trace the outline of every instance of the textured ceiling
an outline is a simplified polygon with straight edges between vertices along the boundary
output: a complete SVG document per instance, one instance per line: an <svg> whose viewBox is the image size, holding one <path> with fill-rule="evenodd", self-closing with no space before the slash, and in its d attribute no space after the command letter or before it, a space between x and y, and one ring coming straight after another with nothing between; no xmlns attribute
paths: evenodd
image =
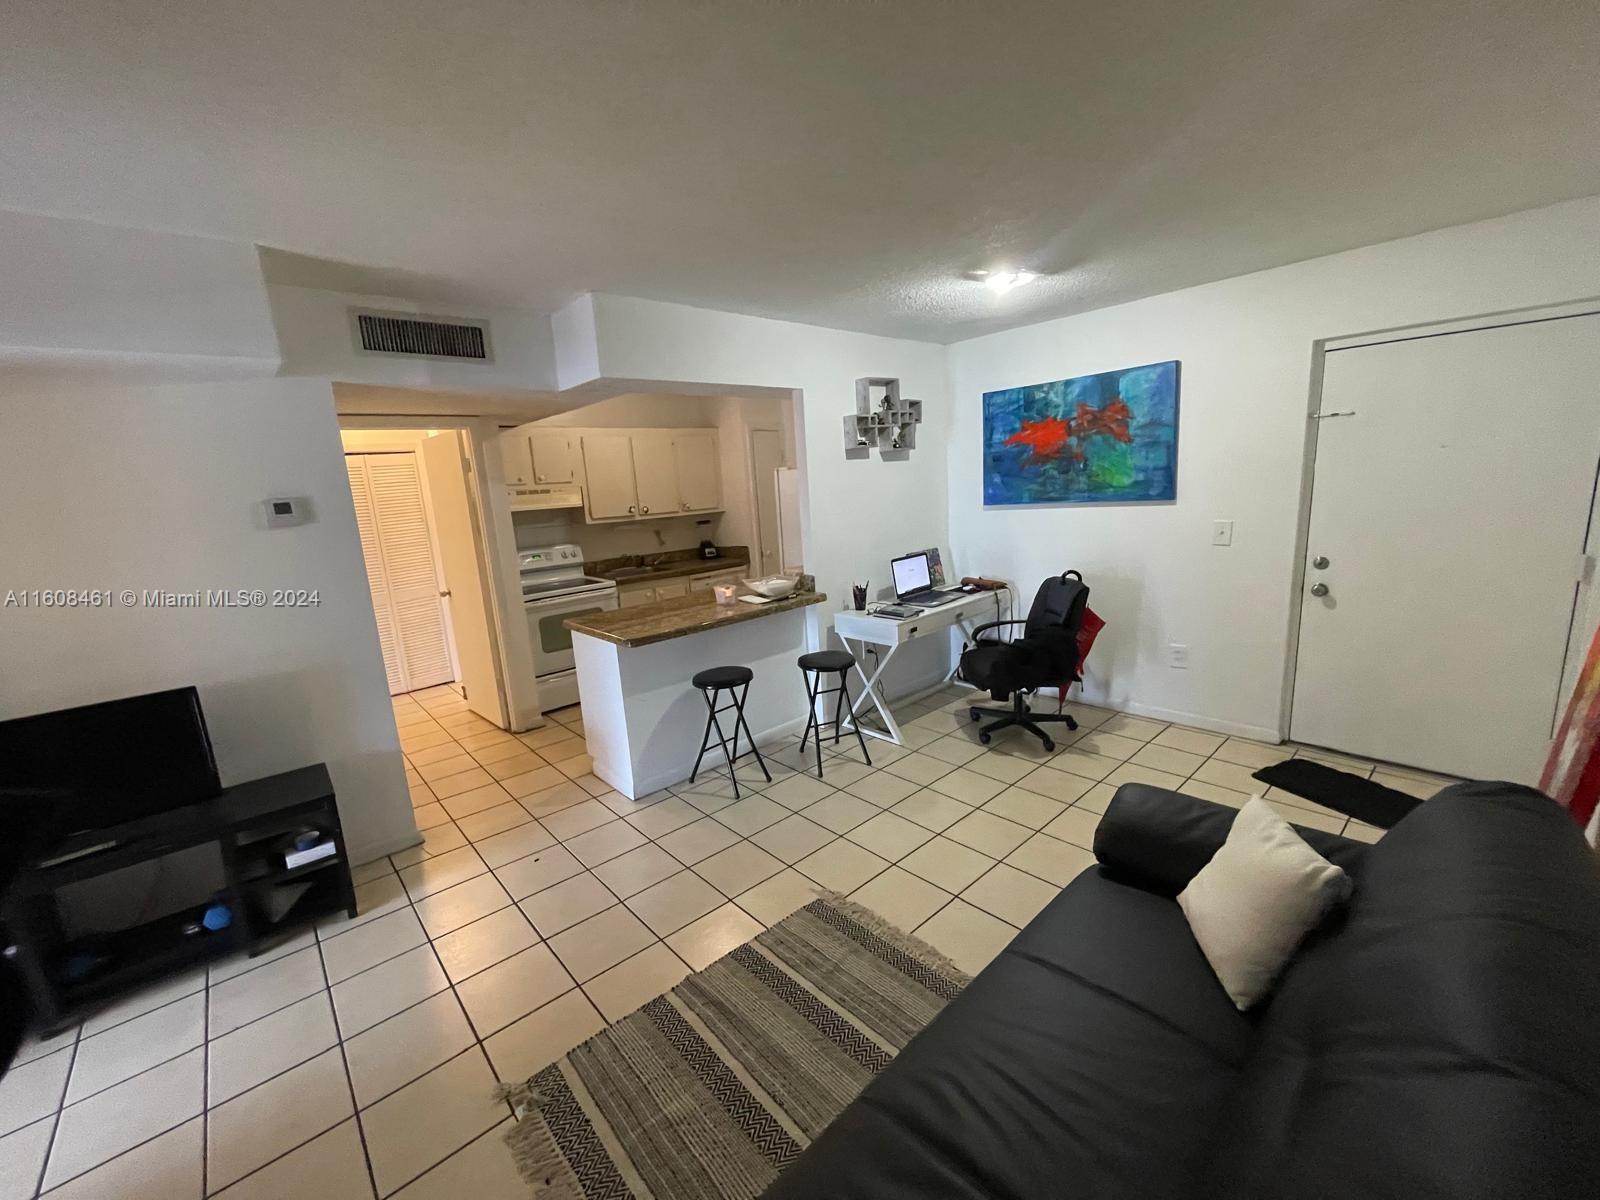
<svg viewBox="0 0 1600 1200"><path fill-rule="evenodd" d="M735 2L540 0L6 0L0 55L0 206L265 244L272 278L448 302L553 309L583 290L613 292L827 325L944 341L1600 190L1600 7L1591 0L1199 0L1009 3L1004 0L772 0ZM1002 299L960 275L1005 260L1051 275Z"/></svg>

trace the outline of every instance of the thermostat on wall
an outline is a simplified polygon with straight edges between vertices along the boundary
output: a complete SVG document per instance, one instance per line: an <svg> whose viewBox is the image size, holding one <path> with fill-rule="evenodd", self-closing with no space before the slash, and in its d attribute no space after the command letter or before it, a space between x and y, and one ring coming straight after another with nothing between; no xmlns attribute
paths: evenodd
<svg viewBox="0 0 1600 1200"><path fill-rule="evenodd" d="M302 525L312 520L310 500L306 497L280 497L266 499L261 502L261 507L267 528L278 528Z"/></svg>

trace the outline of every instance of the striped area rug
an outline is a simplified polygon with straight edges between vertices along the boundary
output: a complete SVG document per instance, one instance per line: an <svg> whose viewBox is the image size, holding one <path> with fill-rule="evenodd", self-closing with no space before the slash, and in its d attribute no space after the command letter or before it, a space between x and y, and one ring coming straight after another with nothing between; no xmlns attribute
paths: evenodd
<svg viewBox="0 0 1600 1200"><path fill-rule="evenodd" d="M969 978L936 951L856 904L832 896L814 901L507 1092L520 1117L506 1137L536 1200L745 1200L758 1196L897 1053L965 986Z"/></svg>

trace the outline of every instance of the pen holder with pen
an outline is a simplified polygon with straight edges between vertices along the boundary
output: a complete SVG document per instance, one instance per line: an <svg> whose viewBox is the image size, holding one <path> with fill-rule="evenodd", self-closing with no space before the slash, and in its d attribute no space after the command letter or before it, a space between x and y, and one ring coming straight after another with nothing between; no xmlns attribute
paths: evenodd
<svg viewBox="0 0 1600 1200"><path fill-rule="evenodd" d="M853 604L856 611L862 611L866 610L868 588L868 584L856 585L852 584L852 591Z"/></svg>

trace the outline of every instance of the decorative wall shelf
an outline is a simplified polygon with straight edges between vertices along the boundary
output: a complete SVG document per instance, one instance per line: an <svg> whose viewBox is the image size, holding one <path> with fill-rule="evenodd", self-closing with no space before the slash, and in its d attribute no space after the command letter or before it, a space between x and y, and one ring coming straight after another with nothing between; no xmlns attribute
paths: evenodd
<svg viewBox="0 0 1600 1200"><path fill-rule="evenodd" d="M847 456L867 457L874 448L882 454L912 451L916 446L917 427L922 423L923 401L901 398L899 379L886 377L868 377L856 379L856 412L843 418L844 446Z"/></svg>

